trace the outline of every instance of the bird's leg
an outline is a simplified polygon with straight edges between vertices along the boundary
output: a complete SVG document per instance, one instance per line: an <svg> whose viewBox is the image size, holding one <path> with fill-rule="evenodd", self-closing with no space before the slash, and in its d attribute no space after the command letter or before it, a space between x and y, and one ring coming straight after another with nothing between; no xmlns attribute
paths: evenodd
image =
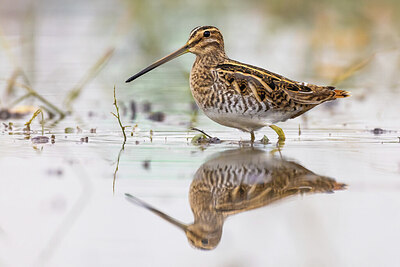
<svg viewBox="0 0 400 267"><path fill-rule="evenodd" d="M278 136L278 142L284 142L286 138L284 133L282 129L279 127L275 125L267 125L276 132Z"/></svg>
<svg viewBox="0 0 400 267"><path fill-rule="evenodd" d="M251 140L250 141L252 145L253 145L253 144L255 140L255 138L254 131L252 131L250 132L251 136Z"/></svg>

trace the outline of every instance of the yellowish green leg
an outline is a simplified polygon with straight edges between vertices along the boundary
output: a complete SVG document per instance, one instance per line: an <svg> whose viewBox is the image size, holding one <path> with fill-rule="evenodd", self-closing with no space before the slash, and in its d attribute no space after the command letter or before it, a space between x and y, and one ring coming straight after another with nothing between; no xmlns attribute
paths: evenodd
<svg viewBox="0 0 400 267"><path fill-rule="evenodd" d="M250 132L251 136L251 144L253 144L255 140L255 138L254 131L252 131Z"/></svg>
<svg viewBox="0 0 400 267"><path fill-rule="evenodd" d="M279 127L275 125L269 125L269 127L275 131L277 133L278 137L278 141L276 145L276 149L273 149L271 152L273 155L277 150L282 158L281 151L281 147L282 149L285 143L285 135L282 129Z"/></svg>
<svg viewBox="0 0 400 267"><path fill-rule="evenodd" d="M275 125L270 125L268 126L272 129L277 133L278 137L278 142L282 142L285 141L286 138L284 133L282 129L279 127Z"/></svg>

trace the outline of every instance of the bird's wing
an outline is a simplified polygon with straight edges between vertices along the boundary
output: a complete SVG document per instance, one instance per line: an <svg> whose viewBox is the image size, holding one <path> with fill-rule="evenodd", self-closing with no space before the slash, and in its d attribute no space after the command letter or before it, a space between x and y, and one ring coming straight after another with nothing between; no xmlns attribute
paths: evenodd
<svg viewBox="0 0 400 267"><path fill-rule="evenodd" d="M238 93L242 95L251 95L261 102L268 102L274 105L283 106L287 105L292 107L293 103L315 105L326 101L335 99L335 96L339 90L334 90L334 87L326 87L297 82L286 78L282 76L260 68L231 60L226 60L226 61L218 65L215 69L220 80L224 82L228 87L232 88Z"/></svg>
<svg viewBox="0 0 400 267"><path fill-rule="evenodd" d="M301 166L296 170L300 173L293 172L293 169L287 171L287 175L283 175L280 177L275 177L271 182L258 184L240 184L229 190L220 194L215 202L215 209L220 212L224 212L227 214L233 214L244 211L249 210L268 205L281 199L294 195L308 193L331 193L337 190L342 190L346 188L346 185L338 182L331 178L318 175L313 173Z"/></svg>
<svg viewBox="0 0 400 267"><path fill-rule="evenodd" d="M251 185L241 184L221 194L216 198L215 205L215 209L220 212L223 212L229 214L234 214L240 212L257 208L267 205L272 202L276 200L276 195L272 188L262 184L260 185L255 184Z"/></svg>

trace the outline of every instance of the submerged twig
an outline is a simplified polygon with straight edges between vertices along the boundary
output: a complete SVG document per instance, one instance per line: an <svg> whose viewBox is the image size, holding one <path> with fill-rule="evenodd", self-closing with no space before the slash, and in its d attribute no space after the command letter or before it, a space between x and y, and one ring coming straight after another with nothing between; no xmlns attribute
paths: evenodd
<svg viewBox="0 0 400 267"><path fill-rule="evenodd" d="M113 105L115 106L116 112L118 114L116 114L112 112L110 113L117 118L118 122L123 134L124 138L124 144L126 141L126 135L125 130L126 126L123 126L120 118L119 108L117 103L115 87L114 85L114 100Z"/></svg>
<svg viewBox="0 0 400 267"><path fill-rule="evenodd" d="M212 136L211 136L202 130L199 129L194 127L189 128L194 131L197 131L203 134L209 138L212 138Z"/></svg>
<svg viewBox="0 0 400 267"><path fill-rule="evenodd" d="M115 188L117 173L119 169L119 165L120 159L122 152L123 150L124 152L124 147L125 143L124 142L119 152L117 160L116 167L114 172L113 181L113 195L115 192Z"/></svg>
<svg viewBox="0 0 400 267"><path fill-rule="evenodd" d="M28 131L30 131L30 126L33 120L41 113L42 117L41 123L42 127L42 137L44 134L44 117L42 109L39 109L35 111L32 116L30 120L25 123L25 127L26 126Z"/></svg>
<svg viewBox="0 0 400 267"><path fill-rule="evenodd" d="M123 150L124 150L125 144L127 139L125 131L126 126L123 126L123 125L120 118L119 108L117 102L115 86L114 87L114 92L113 97L114 95L114 100L113 105L114 105L116 110L116 114L112 112L111 113L113 116L117 118L118 122L123 134L124 139L122 145L122 146L119 152L113 178L113 193L115 193L115 185L116 181L117 173L119 169L119 164L121 155Z"/></svg>
<svg viewBox="0 0 400 267"><path fill-rule="evenodd" d="M189 129L200 132L201 134L196 135L192 138L191 143L196 145L203 144L217 144L221 143L221 140L219 138L210 136L210 135L199 129L194 127L192 127Z"/></svg>

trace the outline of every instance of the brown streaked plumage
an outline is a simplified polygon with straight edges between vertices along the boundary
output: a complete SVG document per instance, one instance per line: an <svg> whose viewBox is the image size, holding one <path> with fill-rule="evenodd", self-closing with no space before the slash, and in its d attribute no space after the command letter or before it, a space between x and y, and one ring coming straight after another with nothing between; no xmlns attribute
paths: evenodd
<svg viewBox="0 0 400 267"><path fill-rule="evenodd" d="M260 150L246 149L238 149L222 153L206 162L198 169L190 186L189 195L190 204L194 217L194 223L187 225L180 222L137 198L127 194L128 199L135 203L148 209L185 231L190 244L197 248L204 249L213 249L219 244L222 234L224 222L228 216L266 206L290 196L307 193L330 193L336 190L345 189L345 184L337 183L334 179L316 174L294 162L274 157Z"/></svg>
<svg viewBox="0 0 400 267"><path fill-rule="evenodd" d="M192 94L197 104L208 117L220 124L251 133L251 140L254 141L254 132L265 126L297 117L321 103L349 96L348 92L329 86L319 86L311 84L297 82L261 68L242 63L229 59L225 53L223 37L219 30L212 26L203 26L193 29L186 44L175 52L159 60L130 78L126 82L131 81L172 59L188 52L194 53L196 58L190 74L190 86Z"/></svg>

